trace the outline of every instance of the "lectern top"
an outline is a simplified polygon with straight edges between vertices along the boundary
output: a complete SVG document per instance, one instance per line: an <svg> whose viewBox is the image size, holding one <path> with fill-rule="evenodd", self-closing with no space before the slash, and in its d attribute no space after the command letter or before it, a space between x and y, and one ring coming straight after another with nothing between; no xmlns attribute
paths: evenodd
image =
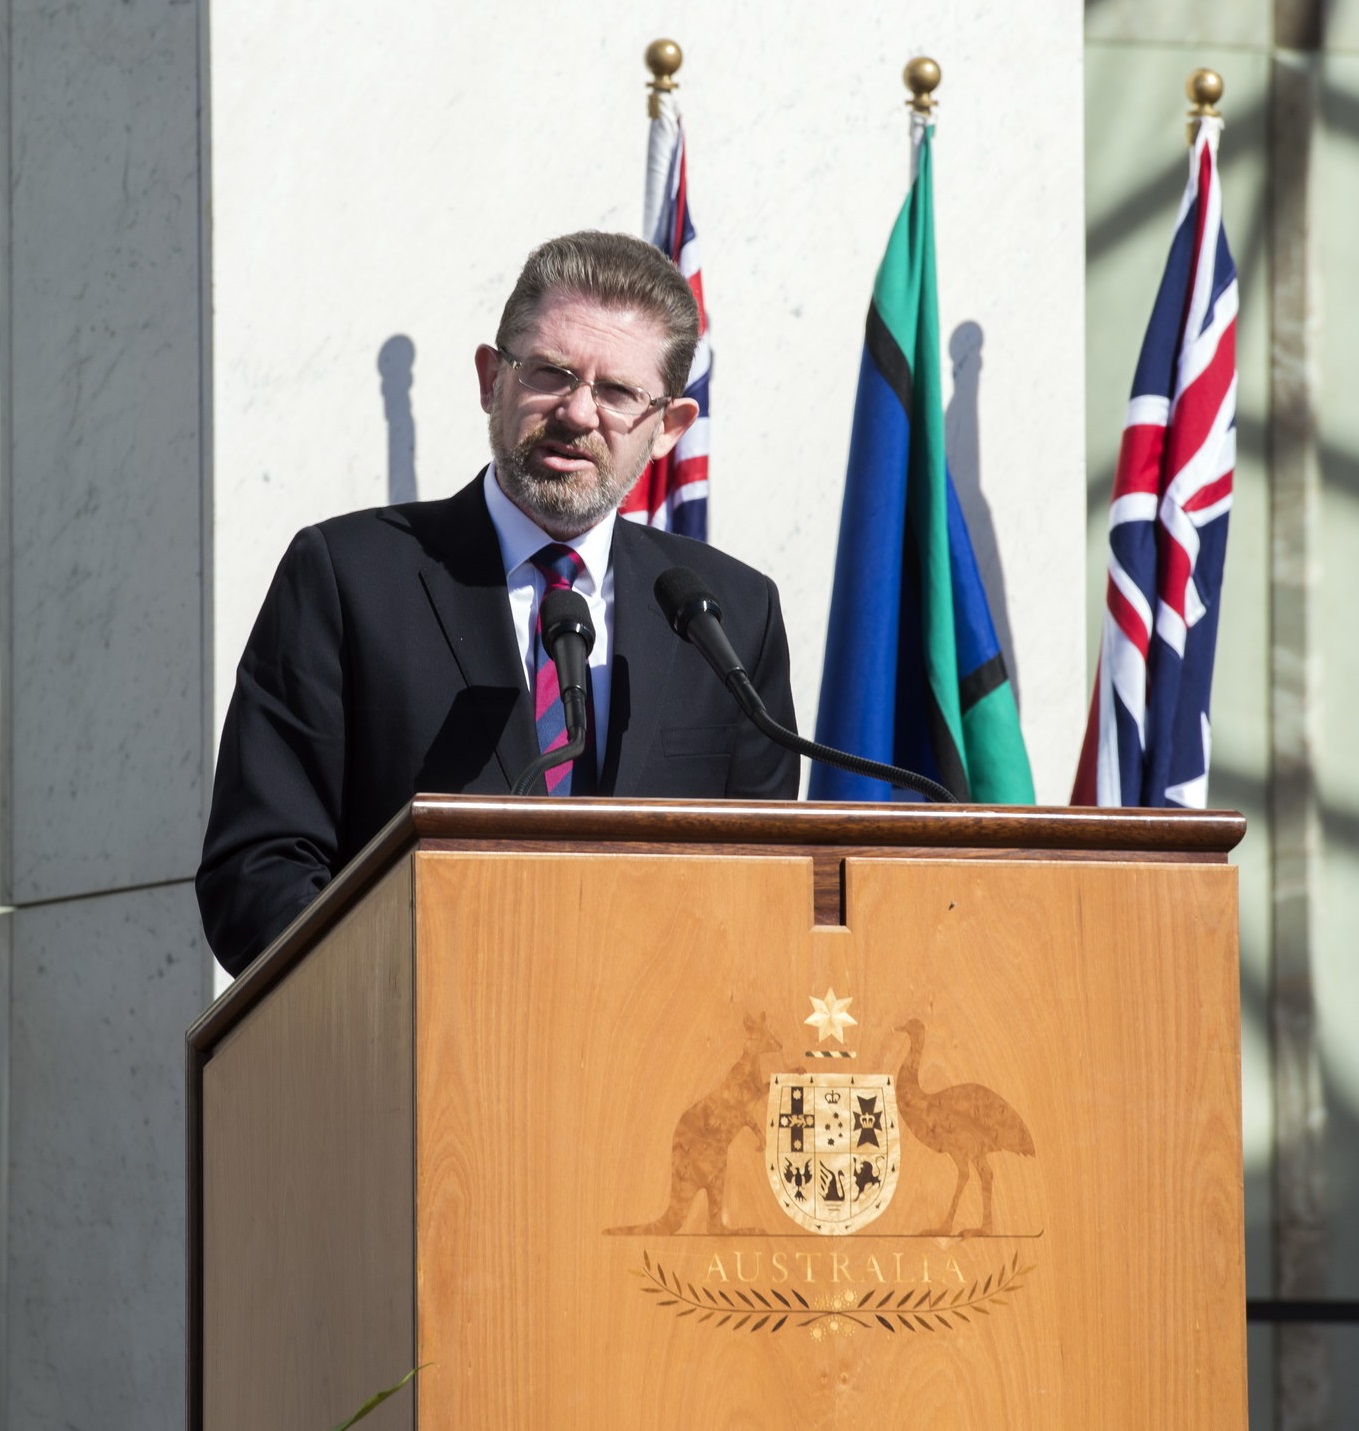
<svg viewBox="0 0 1359 1431"><path fill-rule="evenodd" d="M1190 858L1223 857L1244 837L1245 819L1235 812L1164 809L1096 809L1053 807L754 801L699 802L625 799L512 800L460 795L418 795L389 829L404 827L411 842L491 838L499 840L578 840L797 845L880 845L917 848L1071 850L1176 854Z"/></svg>
<svg viewBox="0 0 1359 1431"><path fill-rule="evenodd" d="M685 801L418 794L395 817L188 1032L189 1049L203 1056L232 1022L276 985L316 939L350 910L397 861L414 852L477 849L569 851L616 848L660 854L701 851L804 853L826 860L850 855L886 857L1114 859L1222 863L1245 834L1246 819L1234 811L758 801Z"/></svg>

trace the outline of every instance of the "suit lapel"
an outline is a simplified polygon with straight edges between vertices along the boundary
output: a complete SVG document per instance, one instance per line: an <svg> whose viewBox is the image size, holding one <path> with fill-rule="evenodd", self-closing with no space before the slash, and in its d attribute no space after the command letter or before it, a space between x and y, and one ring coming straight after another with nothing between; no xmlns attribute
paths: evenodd
<svg viewBox="0 0 1359 1431"><path fill-rule="evenodd" d="M646 538L645 530L622 518L616 524L612 551L614 584L614 643L610 695L610 724L600 786L601 794L634 795L640 790L652 747L659 738L661 718L666 706L666 690L679 639L671 630L654 596L654 581L670 563Z"/></svg>
<svg viewBox="0 0 1359 1431"><path fill-rule="evenodd" d="M493 744L507 787L538 754L536 730L511 617L499 546L479 478L444 504L438 531L433 534L431 559L420 566L419 575L474 708L484 725L488 742Z"/></svg>

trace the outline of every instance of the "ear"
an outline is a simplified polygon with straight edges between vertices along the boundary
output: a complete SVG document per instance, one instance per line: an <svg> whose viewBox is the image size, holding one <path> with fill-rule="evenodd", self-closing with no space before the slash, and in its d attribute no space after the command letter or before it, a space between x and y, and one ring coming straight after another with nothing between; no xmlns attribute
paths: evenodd
<svg viewBox="0 0 1359 1431"><path fill-rule="evenodd" d="M495 383L500 370L500 361L497 351L493 346L483 344L478 346L475 355L475 362L479 382L481 406L485 412L490 413L492 405Z"/></svg>
<svg viewBox="0 0 1359 1431"><path fill-rule="evenodd" d="M652 442L651 454L652 458L660 458L670 452L683 434L699 416L698 402L688 398L671 399L663 411L661 423Z"/></svg>

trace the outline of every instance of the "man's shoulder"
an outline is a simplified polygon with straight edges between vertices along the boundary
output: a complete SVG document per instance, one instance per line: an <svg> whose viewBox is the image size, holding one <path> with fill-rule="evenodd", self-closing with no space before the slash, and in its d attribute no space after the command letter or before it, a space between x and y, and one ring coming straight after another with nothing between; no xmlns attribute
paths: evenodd
<svg viewBox="0 0 1359 1431"><path fill-rule="evenodd" d="M479 476L451 497L367 508L325 518L300 532L294 542L321 541L334 559L342 560L381 553L385 558L405 549L412 554L439 555L445 553L461 532L465 534L469 523L488 520Z"/></svg>

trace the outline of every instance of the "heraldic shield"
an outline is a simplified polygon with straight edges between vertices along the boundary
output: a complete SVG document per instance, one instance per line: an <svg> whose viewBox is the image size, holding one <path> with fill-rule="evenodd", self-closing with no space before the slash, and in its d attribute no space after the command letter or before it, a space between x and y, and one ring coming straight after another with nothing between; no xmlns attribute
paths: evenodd
<svg viewBox="0 0 1359 1431"><path fill-rule="evenodd" d="M899 1136L894 1080L890 1074L811 1073L774 1075L770 1082L766 1158L769 1180L780 1205L792 1220L808 1231L824 1234L850 1233L862 1227L886 1211L895 1190L899 1171Z"/></svg>

